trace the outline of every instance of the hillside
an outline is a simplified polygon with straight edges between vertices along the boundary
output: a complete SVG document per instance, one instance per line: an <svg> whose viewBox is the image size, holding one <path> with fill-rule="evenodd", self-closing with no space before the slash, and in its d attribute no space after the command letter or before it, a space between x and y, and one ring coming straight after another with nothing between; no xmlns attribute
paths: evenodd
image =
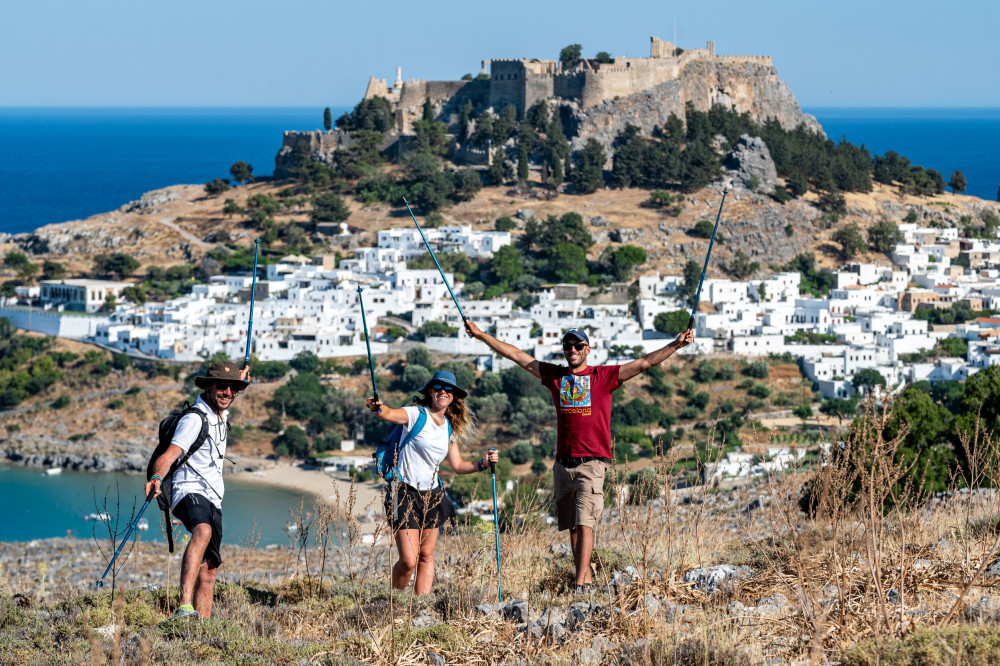
<svg viewBox="0 0 1000 666"><path fill-rule="evenodd" d="M246 247L263 231L240 215L223 213L227 198L242 207L253 194L277 198L291 183L261 182L237 188L220 195L206 196L203 186L181 185L159 190L116 211L96 215L84 220L48 225L30 234L0 235L0 255L13 250L27 251L32 262L55 261L66 264L67 277L92 275L94 255L124 252L135 257L144 269L152 266L167 267L184 263L197 265L209 250L231 243ZM762 264L760 276L770 272L801 252L813 252L821 265L835 266L837 245L830 240L837 229L854 222L864 229L880 221L900 222L911 210L922 223L961 227L963 215L978 221L980 212L996 205L973 197L946 193L930 197L899 194L898 188L876 184L872 193L844 193L848 213L833 221L808 203L817 199L814 193L782 205L764 195L735 190L727 196L720 229L725 241L715 249L709 275L722 277L739 249ZM442 211L445 222L490 230L498 216L516 216L519 210L531 210L537 219L572 211L583 215L597 241L587 256L596 259L614 236L645 248L649 260L638 271L679 275L685 260L703 258L707 240L686 234L699 220L715 218L721 193L716 185L685 196L677 218L643 205L651 193L643 189L602 190L586 195L554 195L550 190L535 188L525 194L508 187L484 187L471 201L460 203ZM356 246L373 245L378 230L411 224L399 207L376 204L365 206L348 198L351 214L347 222L357 234L336 240L312 234L316 253L339 251L346 253ZM283 210L272 215L276 224L297 223L310 228L308 204L297 210ZM274 245L274 252L281 252L281 240Z"/></svg>

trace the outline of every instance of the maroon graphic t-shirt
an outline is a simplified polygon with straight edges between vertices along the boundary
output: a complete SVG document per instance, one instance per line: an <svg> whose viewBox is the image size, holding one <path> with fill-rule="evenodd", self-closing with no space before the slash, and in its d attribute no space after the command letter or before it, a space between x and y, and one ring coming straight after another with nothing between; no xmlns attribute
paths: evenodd
<svg viewBox="0 0 1000 666"><path fill-rule="evenodd" d="M566 367L542 362L539 366L542 384L551 392L558 419L558 439L556 456L611 458L611 439L610 426L612 395L621 385L618 379L620 366L591 366L578 373L573 373Z"/></svg>

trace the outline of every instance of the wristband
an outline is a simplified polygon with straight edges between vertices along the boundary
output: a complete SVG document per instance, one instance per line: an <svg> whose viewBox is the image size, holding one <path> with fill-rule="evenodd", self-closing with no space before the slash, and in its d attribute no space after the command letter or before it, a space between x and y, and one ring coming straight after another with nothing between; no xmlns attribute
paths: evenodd
<svg viewBox="0 0 1000 666"><path fill-rule="evenodd" d="M154 475L150 477L149 481L153 481L154 479L160 481L162 484L162 478L158 475Z"/></svg>
<svg viewBox="0 0 1000 666"><path fill-rule="evenodd" d="M487 465L484 465L483 460L479 460L476 464L477 465L477 469L479 472L483 472L487 469Z"/></svg>

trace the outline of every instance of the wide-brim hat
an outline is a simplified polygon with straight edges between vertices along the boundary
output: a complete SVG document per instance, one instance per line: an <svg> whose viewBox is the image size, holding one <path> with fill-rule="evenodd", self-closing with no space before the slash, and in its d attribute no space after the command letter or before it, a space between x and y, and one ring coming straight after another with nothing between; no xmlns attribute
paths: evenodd
<svg viewBox="0 0 1000 666"><path fill-rule="evenodd" d="M211 364L204 376L197 376L194 381L199 388L207 390L212 384L218 381L230 382L238 385L237 391L243 391L250 383L240 378L240 369L237 364L226 361L219 361Z"/></svg>
<svg viewBox="0 0 1000 666"><path fill-rule="evenodd" d="M455 396L464 399L469 394L465 390L458 385L455 375L451 372L442 370L435 372L431 379L427 382L421 390L422 393L428 393L432 385L437 384L446 385L453 388Z"/></svg>

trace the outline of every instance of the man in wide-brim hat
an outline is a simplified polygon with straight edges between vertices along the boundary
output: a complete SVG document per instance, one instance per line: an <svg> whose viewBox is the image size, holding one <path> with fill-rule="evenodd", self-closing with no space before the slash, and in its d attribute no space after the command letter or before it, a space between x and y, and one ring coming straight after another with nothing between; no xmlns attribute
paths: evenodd
<svg viewBox="0 0 1000 666"><path fill-rule="evenodd" d="M145 487L146 497L152 489L159 496L162 479L170 472L172 464L189 451L207 424L207 436L185 463L173 471L171 510L192 535L185 550L181 572L181 603L174 617L210 618L213 602L214 584L221 561L223 479L222 472L228 437L228 410L235 398L249 386L249 366L241 369L235 363L220 361L211 364L205 374L194 379L195 385L203 390L195 404L178 422L170 445L156 462L153 473Z"/></svg>

